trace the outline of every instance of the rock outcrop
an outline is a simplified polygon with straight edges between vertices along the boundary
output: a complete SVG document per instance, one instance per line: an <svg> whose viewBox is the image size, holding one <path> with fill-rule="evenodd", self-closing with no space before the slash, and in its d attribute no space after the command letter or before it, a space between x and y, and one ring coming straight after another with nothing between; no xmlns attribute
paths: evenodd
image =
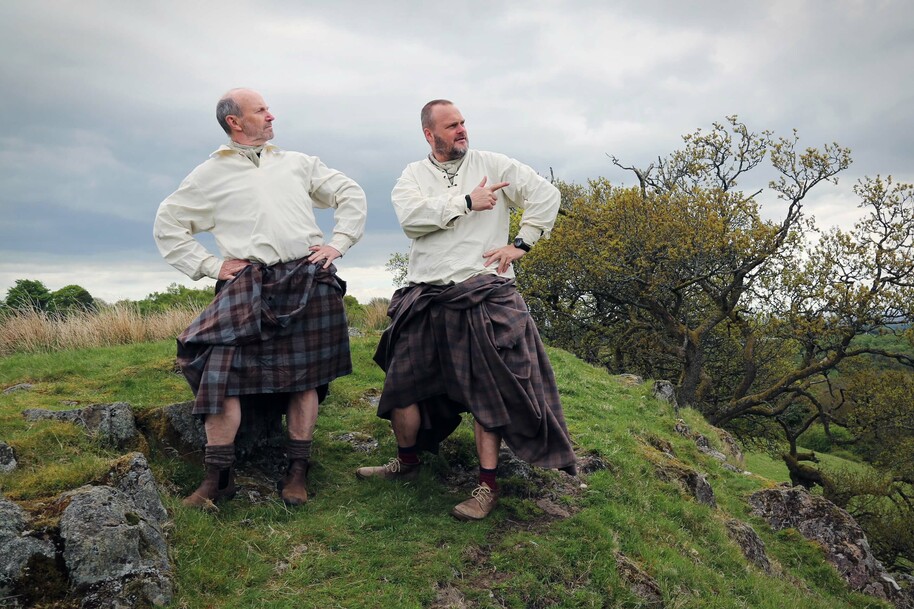
<svg viewBox="0 0 914 609"><path fill-rule="evenodd" d="M129 404L122 402L108 404L96 404L83 408L60 411L54 411L42 409L29 409L22 412L27 421L52 420L68 422L80 425L95 437L99 438L103 442L115 448L126 448L136 441L138 432L135 423L133 412Z"/></svg>
<svg viewBox="0 0 914 609"><path fill-rule="evenodd" d="M660 380L654 382L652 389L652 394L654 398L668 403L678 410L679 406L675 387L670 381Z"/></svg>
<svg viewBox="0 0 914 609"><path fill-rule="evenodd" d="M68 602L79 601L81 609L158 607L168 605L173 597L173 577L164 530L168 517L145 458L141 453L131 453L115 462L99 484L87 485L60 495L41 515L41 531L32 531L28 515L15 503L0 499L0 596L9 597L12 606L31 606L33 601L52 602L66 598Z"/></svg>
<svg viewBox="0 0 914 609"><path fill-rule="evenodd" d="M823 547L827 559L854 590L880 598L896 602L901 599L901 590L897 583L886 571L881 563L873 556L864 533L852 516L825 498L811 494L801 487L779 487L759 491L750 496L749 501L754 514L763 517L774 530L793 528L806 538L815 541Z"/></svg>
<svg viewBox="0 0 914 609"><path fill-rule="evenodd" d="M17 603L21 596L20 591L21 583L32 575L30 567L42 560L53 563L55 555L55 546L51 541L41 537L39 533L30 530L26 513L15 503L0 496L0 603L9 598L11 603Z"/></svg>
<svg viewBox="0 0 914 609"><path fill-rule="evenodd" d="M4 442L0 442L0 473L8 473L16 469L18 464L14 450L11 446Z"/></svg>
<svg viewBox="0 0 914 609"><path fill-rule="evenodd" d="M737 519L731 519L726 522L727 532L732 541L734 541L748 560L768 574L772 574L773 571L772 566L767 556L765 544L752 527L745 523Z"/></svg>

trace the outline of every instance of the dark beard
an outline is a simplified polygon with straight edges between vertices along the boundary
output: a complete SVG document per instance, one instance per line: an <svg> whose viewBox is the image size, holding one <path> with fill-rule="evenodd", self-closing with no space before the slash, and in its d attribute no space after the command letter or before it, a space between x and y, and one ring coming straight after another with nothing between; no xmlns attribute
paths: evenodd
<svg viewBox="0 0 914 609"><path fill-rule="evenodd" d="M444 157L448 160L454 160L464 157L468 148L460 150L448 144L442 139L435 135L434 138L436 156Z"/></svg>

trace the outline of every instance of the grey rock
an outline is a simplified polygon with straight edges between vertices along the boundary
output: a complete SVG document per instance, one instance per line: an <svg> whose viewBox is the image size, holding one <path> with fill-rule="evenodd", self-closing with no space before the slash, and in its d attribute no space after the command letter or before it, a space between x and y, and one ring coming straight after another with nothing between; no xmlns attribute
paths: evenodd
<svg viewBox="0 0 914 609"><path fill-rule="evenodd" d="M192 414L193 402L189 401L166 406L158 411L165 425L164 429L160 430L160 438L164 440L182 453L199 449L206 444L206 438L205 429L202 418Z"/></svg>
<svg viewBox="0 0 914 609"><path fill-rule="evenodd" d="M628 584L629 591L641 601L641 606L656 609L661 609L665 606L661 588L653 578L649 575L635 562L620 552L615 554L616 567L621 579Z"/></svg>
<svg viewBox="0 0 914 609"><path fill-rule="evenodd" d="M671 460L665 463L655 463L659 478L671 482L676 482L689 494L699 502L716 509L716 498L712 487L704 475L677 461Z"/></svg>
<svg viewBox="0 0 914 609"><path fill-rule="evenodd" d="M728 456L736 461L740 466L744 465L744 456L738 443L734 437L728 431L718 428L713 428L720 439L724 447L724 451Z"/></svg>
<svg viewBox="0 0 914 609"><path fill-rule="evenodd" d="M652 395L657 399L664 401L668 403L678 410L679 405L675 387L671 382L663 380L653 382Z"/></svg>
<svg viewBox="0 0 914 609"><path fill-rule="evenodd" d="M852 589L883 599L896 600L900 598L901 590L897 583L885 570L882 564L873 556L864 532L849 513L822 497L811 494L801 487L778 487L755 492L749 499L753 514L763 517L774 530L793 528L806 538L817 542L823 546L827 559L847 582Z"/></svg>
<svg viewBox="0 0 914 609"><path fill-rule="evenodd" d="M683 481L686 487L696 500L711 507L716 507L716 499L713 489L704 475L694 471L692 471L685 477Z"/></svg>
<svg viewBox="0 0 914 609"><path fill-rule="evenodd" d="M137 431L132 409L129 404L122 402L108 404L97 404L79 409L60 411L53 411L42 409L29 409L22 412L27 421L52 420L74 423L83 427L91 434L106 443L117 448L124 448L137 438Z"/></svg>
<svg viewBox="0 0 914 609"><path fill-rule="evenodd" d="M236 453L239 460L256 459L263 453L269 453L269 459L276 460L284 445L285 435L282 425L282 415L285 411L286 396L245 396L242 400L242 421L235 441ZM162 444L169 450L182 456L194 454L202 459L203 449L206 443L205 429L201 417L192 414L193 402L188 401L146 411L140 415L138 424L152 442Z"/></svg>
<svg viewBox="0 0 914 609"><path fill-rule="evenodd" d="M172 570L168 558L168 550L160 523L132 502L125 492L113 487L103 486L85 486L63 495L59 501L66 504L60 520L60 534L64 544L63 557L69 573L72 586L86 597L82 607L102 606L92 604L95 597L108 599L108 606L141 606L143 602L159 606L169 603L173 597ZM115 593L122 593L119 597L111 596Z"/></svg>
<svg viewBox="0 0 914 609"><path fill-rule="evenodd" d="M709 438L703 435L692 431L689 427L682 419L678 419L674 426L674 431L684 437L694 441L699 451L721 462L722 466L726 469L736 472L742 472L742 470L730 464L726 463L728 456L714 447ZM721 440L730 456L741 464L743 463L743 455L735 441L730 434L723 430L714 428L716 433L720 436Z"/></svg>
<svg viewBox="0 0 914 609"><path fill-rule="evenodd" d="M608 469L609 465L608 461L600 455L595 453L589 453L581 455L577 455L579 473L586 475L594 472Z"/></svg>
<svg viewBox="0 0 914 609"><path fill-rule="evenodd" d="M635 386L640 385L644 383L643 377L634 374L628 373L617 375L616 379L617 378L623 386Z"/></svg>
<svg viewBox="0 0 914 609"><path fill-rule="evenodd" d="M363 394L362 399L368 403L371 407L377 409L379 405L380 401L380 392L373 390L369 390Z"/></svg>
<svg viewBox="0 0 914 609"><path fill-rule="evenodd" d="M726 526L729 536L738 546L747 559L768 574L772 574L772 566L767 556L765 544L751 526L737 519L731 519L726 522Z"/></svg>
<svg viewBox="0 0 914 609"><path fill-rule="evenodd" d="M146 459L142 453L134 452L123 457L116 462L104 479L104 483L122 492L133 505L149 519L158 522L160 526L165 524L168 519L167 511L162 503L158 486L155 481Z"/></svg>
<svg viewBox="0 0 914 609"><path fill-rule="evenodd" d="M23 384L18 384L7 388L3 390L3 394L10 394L19 391L28 391L33 389L33 385L26 383L21 383Z"/></svg>
<svg viewBox="0 0 914 609"><path fill-rule="evenodd" d="M0 442L0 473L7 473L13 471L18 465L14 449L5 442Z"/></svg>
<svg viewBox="0 0 914 609"><path fill-rule="evenodd" d="M378 440L367 434L359 432L343 432L331 435L331 437L334 440L346 443L351 445L356 452L372 452L378 448L379 444Z"/></svg>
<svg viewBox="0 0 914 609"><path fill-rule="evenodd" d="M0 496L0 599L10 595L18 582L28 576L28 563L37 555L52 561L56 553L53 542L29 535L26 513L17 504Z"/></svg>
<svg viewBox="0 0 914 609"><path fill-rule="evenodd" d="M721 462L725 462L727 460L727 456L713 447L707 437L701 434L697 434L694 439L697 448L701 452Z"/></svg>
<svg viewBox="0 0 914 609"><path fill-rule="evenodd" d="M80 410L51 411L44 409L27 409L22 412L23 417L28 421L32 422L44 420L50 420L67 422L72 423L77 423L80 416Z"/></svg>

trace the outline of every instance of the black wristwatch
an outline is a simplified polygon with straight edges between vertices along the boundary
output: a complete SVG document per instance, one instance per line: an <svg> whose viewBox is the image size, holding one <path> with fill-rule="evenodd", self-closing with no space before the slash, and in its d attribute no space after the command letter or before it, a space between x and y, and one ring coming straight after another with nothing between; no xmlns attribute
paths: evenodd
<svg viewBox="0 0 914 609"><path fill-rule="evenodd" d="M531 246L525 242L520 236L515 238L513 243L514 247L518 248L526 252L530 252Z"/></svg>

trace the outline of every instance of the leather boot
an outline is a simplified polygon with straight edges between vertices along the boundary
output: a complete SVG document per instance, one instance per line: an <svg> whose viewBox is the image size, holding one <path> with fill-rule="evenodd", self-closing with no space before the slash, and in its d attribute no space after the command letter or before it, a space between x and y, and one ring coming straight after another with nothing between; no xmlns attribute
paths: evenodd
<svg viewBox="0 0 914 609"><path fill-rule="evenodd" d="M306 486L307 476L310 467L310 463L304 460L297 459L290 461L285 477L279 483L281 500L287 505L294 506L304 504L308 499L308 494Z"/></svg>
<svg viewBox="0 0 914 609"><path fill-rule="evenodd" d="M184 506L205 509L216 509L215 502L231 499L237 493L234 478L234 445L216 445L205 447L204 462L206 466L205 476L199 487L181 502Z"/></svg>

